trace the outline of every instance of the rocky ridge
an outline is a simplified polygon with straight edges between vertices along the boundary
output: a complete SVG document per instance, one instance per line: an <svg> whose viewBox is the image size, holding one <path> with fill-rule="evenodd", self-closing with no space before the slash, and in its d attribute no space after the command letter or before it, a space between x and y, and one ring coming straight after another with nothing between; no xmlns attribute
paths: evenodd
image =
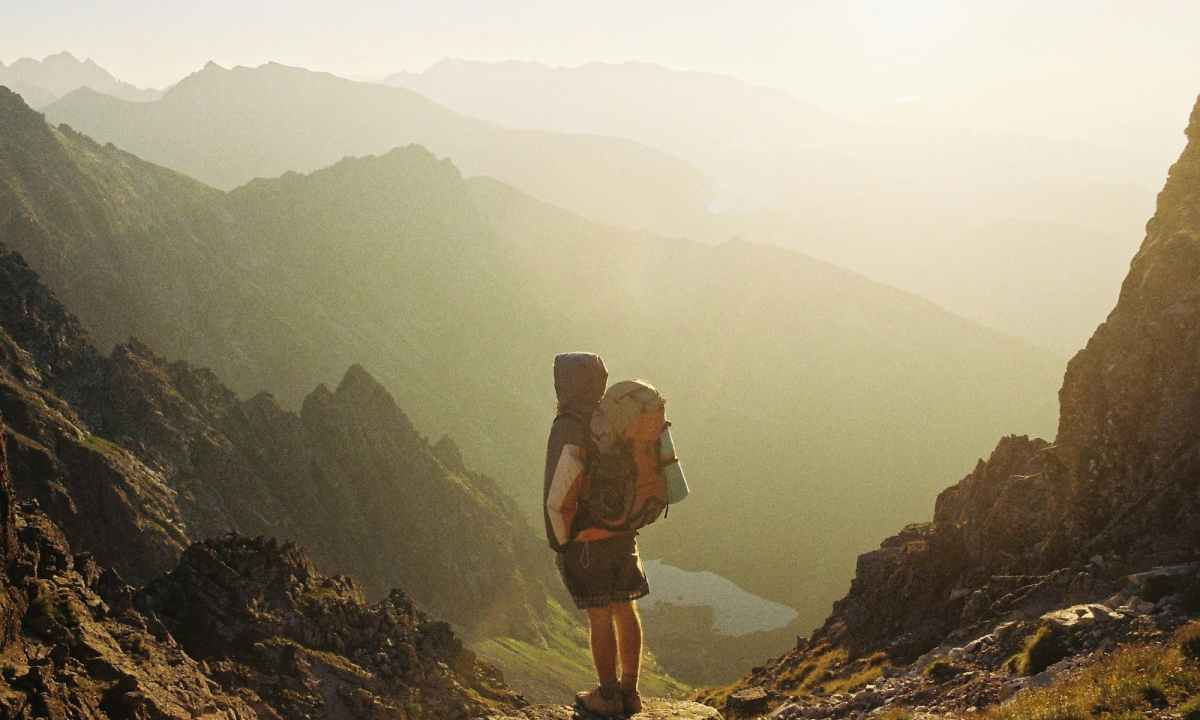
<svg viewBox="0 0 1200 720"><path fill-rule="evenodd" d="M707 700L753 716L775 706L781 717L848 717L887 705L958 712L999 702L1020 689L1130 640L1158 641L1200 610L1200 365L1200 150L1200 102L1187 127L1188 145L1173 167L1113 311L1068 366L1060 394L1061 412L1056 442L1014 435L1002 439L988 459L938 497L932 523L911 524L860 558L850 590L811 638L799 638L796 649L759 667L730 688L701 694ZM1054 638L1058 663L1021 677L1011 658L1046 638Z"/></svg>
<svg viewBox="0 0 1200 720"><path fill-rule="evenodd" d="M428 620L399 590L377 604L367 605L360 590L346 577L323 577L295 546L234 535L189 547L174 570L138 590L86 553L75 553L62 531L34 502L17 500L0 434L0 716L17 719L116 718L162 719L209 718L237 719L298 717L329 718L462 718L517 711L527 703L504 685L496 670L475 660L445 623Z"/></svg>
<svg viewBox="0 0 1200 720"><path fill-rule="evenodd" d="M382 599L395 586L411 588L414 601L471 632L535 638L550 584L535 537L510 499L490 479L466 468L452 439L433 444L421 436L388 392L360 366L351 366L335 391L321 385L307 397L300 415L282 410L267 393L242 401L210 371L163 360L136 339L120 345L106 358L91 345L87 334L15 253L0 250L0 410L7 416L15 487L22 498L36 499L76 546L94 552L99 561L137 583L170 569L190 541L220 536L228 531L283 536L312 547L320 567L363 577L366 596Z"/></svg>

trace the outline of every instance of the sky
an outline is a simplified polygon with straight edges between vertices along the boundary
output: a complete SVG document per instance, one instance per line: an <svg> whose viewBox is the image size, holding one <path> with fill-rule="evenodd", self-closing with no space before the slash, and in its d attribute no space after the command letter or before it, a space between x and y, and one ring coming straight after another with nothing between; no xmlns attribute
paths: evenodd
<svg viewBox="0 0 1200 720"><path fill-rule="evenodd" d="M1168 132L1177 137L1200 88L1200 3L1192 1L995 1L893 0L889 2L777 0L715 2L700 0L607 0L603 3L568 0L442 0L438 3L301 0L267 2L128 0L88 2L0 0L0 62L68 50L79 57L90 57L122 79L140 86L165 87L212 60L224 66L255 65L272 60L362 79L377 79L400 70L418 71L445 57L485 60L521 59L568 66L593 61L649 61L675 68L723 73L784 90L840 116L893 123L1072 137L1107 146L1121 146L1134 136Z"/></svg>

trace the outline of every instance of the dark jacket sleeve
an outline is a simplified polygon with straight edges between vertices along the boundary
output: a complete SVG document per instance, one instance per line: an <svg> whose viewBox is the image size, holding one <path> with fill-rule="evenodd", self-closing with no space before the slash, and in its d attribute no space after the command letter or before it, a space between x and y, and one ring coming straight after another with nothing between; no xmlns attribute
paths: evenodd
<svg viewBox="0 0 1200 720"><path fill-rule="evenodd" d="M583 448L585 440L581 421L569 415L560 415L554 421L548 439L544 472L544 482L542 506L547 540L550 547L557 552L564 552L567 547L557 542L546 506L554 474L564 446L571 443Z"/></svg>

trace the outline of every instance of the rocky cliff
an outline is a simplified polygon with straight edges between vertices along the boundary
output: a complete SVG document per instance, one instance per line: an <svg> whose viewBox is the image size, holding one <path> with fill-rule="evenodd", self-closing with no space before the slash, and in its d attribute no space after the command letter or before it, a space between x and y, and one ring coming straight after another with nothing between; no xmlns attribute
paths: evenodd
<svg viewBox="0 0 1200 720"><path fill-rule="evenodd" d="M15 483L19 496L38 500L75 546L91 550L101 562L139 583L171 567L189 541L219 536L230 530L291 538L312 548L321 567L362 577L367 597L382 598L395 586L410 588L415 601L473 633L536 638L550 583L543 553L519 511L490 479L467 469L449 437L434 445L422 437L388 392L360 366L351 367L335 391L321 385L307 397L300 415L282 410L268 394L241 400L209 371L163 360L136 339L120 345L106 358L91 345L86 333L16 254L0 250L0 408L7 418Z"/></svg>
<svg viewBox="0 0 1200 720"><path fill-rule="evenodd" d="M307 556L293 545L229 536L189 547L173 570L141 589L132 588L88 553L75 553L64 534L34 501L18 501L0 438L0 693L0 715L7 718L229 718L459 718L518 712L526 703L506 687L493 668L476 661L445 623L428 620L399 590L373 606L365 603L361 590L348 578L320 576Z"/></svg>
<svg viewBox="0 0 1200 720"><path fill-rule="evenodd" d="M811 638L802 638L794 651L761 666L726 692L705 695L712 702L755 687L776 698L869 685L872 697L857 703L843 697L842 705L821 700L817 716L855 712L883 702L880 688L902 686L875 680L928 666L940 652L978 662L970 674L995 672L1013 654L1038 646L1031 634L1040 629L1059 646L1054 660L1129 636L1160 637L1200 608L1200 471L1200 187L1200 103L1187 128L1188 144L1171 171L1113 311L1068 366L1060 394L1061 414L1055 443L1020 435L1003 438L987 460L937 498L933 522L911 525L859 558L850 590ZM1006 694L980 681L969 684L979 692L959 706L995 702ZM968 671L961 663L949 671L948 679ZM913 686L930 681L917 673ZM924 690L926 702L939 691Z"/></svg>

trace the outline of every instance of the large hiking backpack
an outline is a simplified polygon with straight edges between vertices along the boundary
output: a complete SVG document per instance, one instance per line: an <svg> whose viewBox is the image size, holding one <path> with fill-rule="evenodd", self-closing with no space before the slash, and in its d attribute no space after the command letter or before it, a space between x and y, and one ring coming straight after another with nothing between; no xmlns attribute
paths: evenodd
<svg viewBox="0 0 1200 720"><path fill-rule="evenodd" d="M585 466L585 484L579 502L585 507L590 525L614 532L631 531L649 525L665 514L670 504L683 500L688 491L669 431L670 423L665 423L658 436L654 450L655 471L639 475L631 441L625 437L626 429L644 413L654 411L665 402L656 389L642 381L624 381L608 389L591 419L591 441Z"/></svg>

